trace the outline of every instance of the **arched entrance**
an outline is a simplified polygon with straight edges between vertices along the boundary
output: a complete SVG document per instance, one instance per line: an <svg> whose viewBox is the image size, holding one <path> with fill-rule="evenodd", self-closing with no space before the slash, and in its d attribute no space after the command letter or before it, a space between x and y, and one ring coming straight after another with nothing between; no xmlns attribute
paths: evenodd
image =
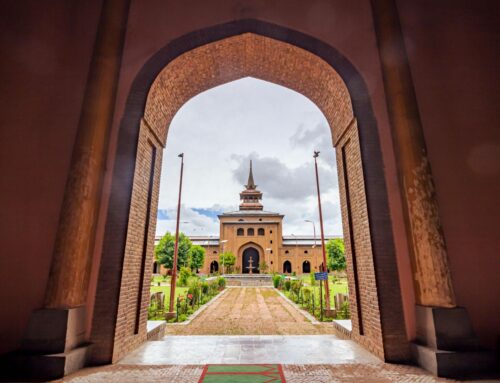
<svg viewBox="0 0 500 383"><path fill-rule="evenodd" d="M128 349L146 336L144 322L147 313L148 285L144 267L137 268L137 264L144 265L152 254L154 224L148 225L154 219L158 185L161 171L161 156L171 120L180 107L191 98L203 91L239 78L250 76L285 86L306 96L322 110L332 130L332 143L337 149L337 160L348 273L352 276L360 271L358 278L349 278L352 305L353 339L366 345L381 357L391 360L390 351L398 358L407 346L401 304L396 298L397 319L386 325L385 318L394 318L394 305L381 307L378 303L386 299L394 301L394 293L400 291L389 216L383 169L376 120L372 112L370 95L360 74L336 49L302 33L256 20L242 20L190 34L171 42L146 63L134 81L120 128L107 220L99 279L95 306L94 318L101 318L92 329L92 338L99 342L99 355L93 361L102 362L120 359ZM108 326L138 329L136 333L115 340L114 335L106 330ZM136 294L121 289L122 277L126 275ZM384 269L376 269L374 259L378 256L383 257ZM390 279L392 283L378 285L377 279ZM135 311L136 315L117 315L126 310ZM138 214L129 220L132 205ZM134 246L140 240L144 241L144 247ZM363 327L376 330L365 333ZM117 275L110 283L109 274ZM355 234L349 231L353 227L357 228ZM359 286L352 285L357 279Z"/></svg>
<svg viewBox="0 0 500 383"><path fill-rule="evenodd" d="M303 262L302 267L302 272L303 274L310 273L311 271L311 269L310 262L306 260L306 261Z"/></svg>
<svg viewBox="0 0 500 383"><path fill-rule="evenodd" d="M219 267L218 262L214 260L214 261L211 262L210 267L210 271L211 275L213 273L217 273L219 271Z"/></svg>
<svg viewBox="0 0 500 383"><path fill-rule="evenodd" d="M287 260L283 264L283 273L290 274L292 271L292 267L291 262Z"/></svg>
<svg viewBox="0 0 500 383"><path fill-rule="evenodd" d="M260 272L259 269L260 259L259 252L256 248L252 247L248 247L243 251L242 262L242 272L245 274L250 273L250 270L252 270L252 274L257 274Z"/></svg>
<svg viewBox="0 0 500 383"><path fill-rule="evenodd" d="M158 274L160 269L158 262L155 261L153 264L153 274Z"/></svg>

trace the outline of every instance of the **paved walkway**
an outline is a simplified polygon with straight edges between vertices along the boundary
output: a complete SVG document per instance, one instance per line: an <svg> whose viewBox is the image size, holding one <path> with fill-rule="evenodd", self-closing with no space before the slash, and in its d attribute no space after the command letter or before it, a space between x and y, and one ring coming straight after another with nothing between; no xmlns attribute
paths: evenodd
<svg viewBox="0 0 500 383"><path fill-rule="evenodd" d="M62 382L82 383L120 382L125 383L139 382L144 383L190 383L198 382L205 364L244 364L281 363L287 383L316 383L365 382L369 383L410 382L431 383L452 381L436 378L416 367L383 363L353 341L337 339L331 324L312 324L294 307L288 303L273 290L264 288L231 288L189 324L182 326L169 326L168 333L192 335L197 336L177 336L167 335L163 340L148 342L124 358L119 364L94 368L85 369L65 378Z"/></svg>
<svg viewBox="0 0 500 383"><path fill-rule="evenodd" d="M322 323L314 324L308 321L301 312L287 302L272 288L229 288L222 297L217 300L187 325L168 325L165 333L175 335L303 335L336 334L332 324Z"/></svg>

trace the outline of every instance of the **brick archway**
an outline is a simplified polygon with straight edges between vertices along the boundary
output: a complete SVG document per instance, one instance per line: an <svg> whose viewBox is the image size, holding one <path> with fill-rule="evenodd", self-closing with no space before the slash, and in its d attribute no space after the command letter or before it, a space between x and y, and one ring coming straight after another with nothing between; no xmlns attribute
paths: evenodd
<svg viewBox="0 0 500 383"><path fill-rule="evenodd" d="M353 329L351 337L388 362L408 360L408 347L403 318L399 285L377 128L364 82L351 64L334 48L301 33L256 20L243 20L192 33L170 43L145 65L134 82L121 125L95 305L92 334L94 362L116 361L145 340L146 317L148 296L144 265L152 254L153 248L162 151L171 121L178 109L193 96L212 87L243 77L250 76L276 83L298 91L313 101L325 115L332 131L332 146L336 147L348 272Z"/></svg>

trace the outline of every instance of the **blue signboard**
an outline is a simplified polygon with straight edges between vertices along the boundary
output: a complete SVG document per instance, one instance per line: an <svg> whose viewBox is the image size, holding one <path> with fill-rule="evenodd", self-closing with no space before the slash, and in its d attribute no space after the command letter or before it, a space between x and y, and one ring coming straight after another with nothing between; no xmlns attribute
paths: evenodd
<svg viewBox="0 0 500 383"><path fill-rule="evenodd" d="M328 280L328 273L326 272L316 272L315 274L314 272L315 278L315 280Z"/></svg>

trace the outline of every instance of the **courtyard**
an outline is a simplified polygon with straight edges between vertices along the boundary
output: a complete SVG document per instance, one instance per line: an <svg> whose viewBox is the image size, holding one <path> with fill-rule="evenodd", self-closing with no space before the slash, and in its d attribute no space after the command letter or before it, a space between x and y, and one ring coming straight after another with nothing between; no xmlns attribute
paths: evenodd
<svg viewBox="0 0 500 383"><path fill-rule="evenodd" d="M161 340L148 342L131 353L115 365L85 369L65 378L62 382L85 383L114 381L133 382L202 382L209 366L227 365L236 368L240 366L279 366L284 380L271 380L291 383L306 382L445 382L450 380L436 378L418 367L385 364L353 341L338 338L331 323L312 322L295 306L280 295L275 289L264 287L229 287L188 324L167 324L166 336ZM225 382L254 380L219 380Z"/></svg>

